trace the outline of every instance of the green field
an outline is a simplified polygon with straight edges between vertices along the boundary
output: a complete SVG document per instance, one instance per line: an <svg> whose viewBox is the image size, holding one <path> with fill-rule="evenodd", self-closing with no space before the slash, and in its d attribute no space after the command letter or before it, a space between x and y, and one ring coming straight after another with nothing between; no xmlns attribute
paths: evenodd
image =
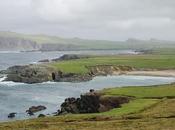
<svg viewBox="0 0 175 130"><path fill-rule="evenodd" d="M105 89L101 92L104 93L105 93L105 94L110 96L115 95L130 96L138 98L150 98L148 97L155 98L172 97L174 97L175 95L175 90L174 85L167 85L169 86L164 87L166 86L159 86L141 87L137 88L139 87L123 87L119 88Z"/></svg>
<svg viewBox="0 0 175 130"><path fill-rule="evenodd" d="M4 123L0 123L0 129L3 130L158 130L156 129L163 130L175 130L175 114L174 116L175 111L174 106L175 108L175 83L170 85L165 85L146 87L133 87L117 88L105 89L100 92L107 96L126 95L130 96L134 96L135 98L127 104L122 105L122 107L113 109L107 112L94 114L85 114L69 115L53 117L49 117L33 119L21 121L10 122ZM172 98L166 98L170 96Z"/></svg>
<svg viewBox="0 0 175 130"><path fill-rule="evenodd" d="M137 69L175 69L175 56L173 55L119 55L115 56L96 56L86 59L79 59L75 60L63 61L52 63L49 65L65 72L78 73L83 74L88 73L89 69L88 71L87 66L104 65L124 65L133 67Z"/></svg>
<svg viewBox="0 0 175 130"><path fill-rule="evenodd" d="M160 99L135 99L137 100L130 101L130 103L122 105L122 107L120 108L113 109L107 112L101 113L107 116L115 116L113 115L117 116L128 115L126 114L136 113L148 107L149 107L154 104L160 101L158 100Z"/></svg>

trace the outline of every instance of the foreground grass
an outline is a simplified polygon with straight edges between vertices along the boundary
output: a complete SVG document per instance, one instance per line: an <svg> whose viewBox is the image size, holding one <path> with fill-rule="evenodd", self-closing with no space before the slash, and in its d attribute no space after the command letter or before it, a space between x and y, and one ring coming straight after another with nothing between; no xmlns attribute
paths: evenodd
<svg viewBox="0 0 175 130"><path fill-rule="evenodd" d="M175 109L172 108L175 108L175 99L165 99L163 100L162 100L157 104L153 107L152 107L149 109L147 109L139 113L136 113L132 115L129 116L132 116L146 118L151 118L149 117L156 118L175 118Z"/></svg>
<svg viewBox="0 0 175 130"><path fill-rule="evenodd" d="M63 72L67 72L83 74L88 73L89 70L88 70L87 66L104 65L124 65L133 67L137 69L175 69L175 59L174 55L119 55L117 56L99 56L93 57L86 59L81 59L66 61L64 61L52 63L49 65L51 66L63 71Z"/></svg>
<svg viewBox="0 0 175 130"><path fill-rule="evenodd" d="M105 94L110 96L115 95L130 96L138 98L158 98L171 97L175 97L175 84L172 84L168 85L161 85L153 86L147 87L149 86L137 87L123 87L119 88L105 89L102 91L101 92Z"/></svg>
<svg viewBox="0 0 175 130"><path fill-rule="evenodd" d="M175 96L175 84L170 85L165 85L146 87L132 87L118 88L106 89L101 92L107 96L126 95L130 96L134 96L135 98L127 104L122 105L122 107L111 110L107 112L96 114L87 114L69 115L54 117L39 118L30 120L10 122L4 123L0 123L0 130L175 130L175 100L173 97ZM166 98L170 96L172 98Z"/></svg>
<svg viewBox="0 0 175 130"><path fill-rule="evenodd" d="M145 109L151 106L151 105L155 105L154 104L159 102L159 100L157 99L139 99L135 100L130 102L131 103L125 104L120 108L113 109L107 112L102 113L105 115L112 116L118 116L125 115L129 114L136 113L143 110L144 109Z"/></svg>

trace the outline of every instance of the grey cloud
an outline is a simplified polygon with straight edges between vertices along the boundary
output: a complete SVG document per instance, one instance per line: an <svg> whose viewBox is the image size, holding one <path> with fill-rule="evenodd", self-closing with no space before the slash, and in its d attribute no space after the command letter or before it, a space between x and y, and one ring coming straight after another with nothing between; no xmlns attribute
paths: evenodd
<svg viewBox="0 0 175 130"><path fill-rule="evenodd" d="M0 14L2 19L0 23L0 29L16 31L30 33L43 33L57 35L62 35L68 37L74 37L74 36L87 38L100 39L122 40L126 39L130 37L143 38L150 38L154 37L160 39L166 39L175 40L173 35L175 32L175 1L171 0L12 0L6 0L4 3L4 0L0 0Z"/></svg>

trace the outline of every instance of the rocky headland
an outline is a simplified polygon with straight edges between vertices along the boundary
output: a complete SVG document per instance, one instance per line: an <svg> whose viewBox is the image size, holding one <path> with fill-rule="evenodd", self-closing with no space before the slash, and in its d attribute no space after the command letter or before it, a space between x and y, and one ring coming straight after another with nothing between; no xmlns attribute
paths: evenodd
<svg viewBox="0 0 175 130"><path fill-rule="evenodd" d="M117 75L122 74L127 72L130 71L134 70L132 67L128 66L124 66L108 65L104 65L86 66L87 70L88 68L88 73L83 74L73 73L67 73L53 67L48 64L46 64L50 61L48 59L46 63L34 64L19 66L14 66L10 67L6 70L0 72L7 75L6 81L10 81L26 83L32 84L33 83L40 83L49 81L60 82L79 82L92 80L93 77L96 76ZM55 59L51 60L51 64L53 62L59 62L69 60L73 60L85 58L89 58L89 56L81 55L63 55L63 56L57 59Z"/></svg>

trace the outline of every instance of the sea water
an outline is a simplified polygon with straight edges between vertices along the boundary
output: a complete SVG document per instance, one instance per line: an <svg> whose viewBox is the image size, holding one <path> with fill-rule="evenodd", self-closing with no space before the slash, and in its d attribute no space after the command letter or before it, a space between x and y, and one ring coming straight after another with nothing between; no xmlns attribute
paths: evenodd
<svg viewBox="0 0 175 130"><path fill-rule="evenodd" d="M71 83L61 82L59 83L49 82L37 84L33 84L15 83L11 81L7 82L2 81L6 78L2 75L0 75L0 121L11 121L7 117L9 113L13 112L17 113L16 118L12 119L13 120L22 119L33 118L37 116L41 113L46 114L50 114L57 111L60 107L61 103L66 99L64 98L73 97L79 97L83 93L87 92L91 89L99 90L105 88L117 87L130 86L136 86L164 84L175 82L175 78L165 77L138 76L125 76L127 75L119 76L96 77L92 80L87 82L75 83ZM124 50L120 51L88 51L56 52L0 52L0 70L5 69L10 66L15 65L20 65L33 63L37 63L37 60L58 58L64 54L94 54L99 55L108 54L112 55L113 54L137 54L133 51L129 50ZM31 117L28 116L25 111L32 106L36 106L38 105L43 105L48 108L44 111L40 112Z"/></svg>

